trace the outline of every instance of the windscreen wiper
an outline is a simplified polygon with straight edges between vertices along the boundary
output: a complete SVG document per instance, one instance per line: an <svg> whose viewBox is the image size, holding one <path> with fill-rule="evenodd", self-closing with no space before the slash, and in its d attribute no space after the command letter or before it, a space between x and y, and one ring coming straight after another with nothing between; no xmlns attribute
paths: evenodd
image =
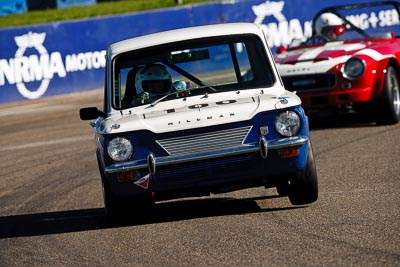
<svg viewBox="0 0 400 267"><path fill-rule="evenodd" d="M163 63L169 67L183 76L187 78L197 84L203 87L203 88L208 87L215 92L217 91L216 89L206 84L202 81L190 73L176 65L166 61L163 61Z"/></svg>
<svg viewBox="0 0 400 267"><path fill-rule="evenodd" d="M177 90L174 92L169 93L156 100L151 103L149 107L153 107L157 105L160 102L170 96L175 94L178 97L180 93L185 93L183 94L189 93L189 95L191 91L195 91L197 90L204 89L208 88L214 92L217 92L217 90L211 86L209 85L204 85L204 86L189 88L187 89ZM215 85L218 86L220 85ZM185 96L186 98L186 95Z"/></svg>

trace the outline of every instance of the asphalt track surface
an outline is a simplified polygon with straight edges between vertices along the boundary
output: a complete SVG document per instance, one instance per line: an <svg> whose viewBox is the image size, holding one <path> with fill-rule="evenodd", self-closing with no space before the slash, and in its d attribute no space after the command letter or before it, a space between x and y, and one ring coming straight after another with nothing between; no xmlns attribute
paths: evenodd
<svg viewBox="0 0 400 267"><path fill-rule="evenodd" d="M93 133L87 122L79 120L78 108L89 106L102 106L102 94L99 90L92 92L18 103L0 105L0 266L400 266L400 125L379 126L348 116L342 118L334 117L327 119L329 123L313 122L311 134L319 179L319 200L310 206L292 206L287 198L278 197L275 189L256 188L218 195L157 203L154 213L133 223L112 227L105 223L100 181L94 153Z"/></svg>

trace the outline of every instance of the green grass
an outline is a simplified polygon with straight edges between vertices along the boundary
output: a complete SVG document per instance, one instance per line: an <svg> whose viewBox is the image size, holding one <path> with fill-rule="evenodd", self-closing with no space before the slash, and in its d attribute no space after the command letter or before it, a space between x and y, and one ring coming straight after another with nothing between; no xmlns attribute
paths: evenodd
<svg viewBox="0 0 400 267"><path fill-rule="evenodd" d="M22 14L11 15L0 17L0 28L6 28L10 27L53 22L58 21L70 20L94 17L99 17L109 15L120 14L140 11L154 9L164 8L177 6L175 0L98 0L98 4L91 6L82 6L65 9L51 9L39 11L32 11ZM209 0L183 0L183 5L205 2L212 2Z"/></svg>

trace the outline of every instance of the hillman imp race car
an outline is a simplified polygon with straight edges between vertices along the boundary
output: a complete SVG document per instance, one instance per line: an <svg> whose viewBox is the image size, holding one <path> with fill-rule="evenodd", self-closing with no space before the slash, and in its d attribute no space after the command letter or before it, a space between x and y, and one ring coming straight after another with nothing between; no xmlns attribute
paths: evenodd
<svg viewBox="0 0 400 267"><path fill-rule="evenodd" d="M305 40L295 40L286 51L282 48L275 56L277 66L287 90L296 91L302 100L302 105L307 112L319 111L326 111L332 108L336 111L357 111L368 114L380 124L389 124L398 123L400 116L400 11L398 2L388 1L330 7L326 8L317 13L313 20L313 36Z"/></svg>
<svg viewBox="0 0 400 267"><path fill-rule="evenodd" d="M97 159L102 181L105 209L108 220L121 219L150 209L157 201L222 193L253 187L277 187L279 194L288 197L293 205L302 205L316 202L318 195L317 173L309 135L309 124L299 97L285 89L277 71L263 32L258 26L250 23L234 23L194 27L152 34L122 41L111 45L106 56L106 81L104 95L104 107L102 111L95 107L82 108L79 113L82 120L97 120L91 123L94 129Z"/></svg>

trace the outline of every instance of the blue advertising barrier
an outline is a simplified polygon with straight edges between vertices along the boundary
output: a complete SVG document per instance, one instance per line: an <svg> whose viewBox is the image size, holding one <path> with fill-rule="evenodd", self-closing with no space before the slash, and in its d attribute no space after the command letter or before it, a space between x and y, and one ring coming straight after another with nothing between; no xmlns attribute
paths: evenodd
<svg viewBox="0 0 400 267"><path fill-rule="evenodd" d="M18 14L27 12L27 4L26 0L0 0L0 16L6 16L12 14Z"/></svg>
<svg viewBox="0 0 400 267"><path fill-rule="evenodd" d="M93 5L95 5L97 2L97 0L57 0L57 8L61 9L76 6Z"/></svg>
<svg viewBox="0 0 400 267"><path fill-rule="evenodd" d="M254 0L236 0L192 5L166 9L74 21L61 22L4 29L0 30L1 41L0 46L0 103L33 99L43 97L102 88L104 80L105 54L108 46L112 43L125 39L156 32L185 27L210 24L238 22L250 22L260 25L265 30L267 38L272 50L281 45L288 45L293 39L310 36L312 16L321 9L331 4L327 1L305 0L301 1L291 0L276 1ZM339 0L334 3L338 5L357 2L356 0Z"/></svg>

